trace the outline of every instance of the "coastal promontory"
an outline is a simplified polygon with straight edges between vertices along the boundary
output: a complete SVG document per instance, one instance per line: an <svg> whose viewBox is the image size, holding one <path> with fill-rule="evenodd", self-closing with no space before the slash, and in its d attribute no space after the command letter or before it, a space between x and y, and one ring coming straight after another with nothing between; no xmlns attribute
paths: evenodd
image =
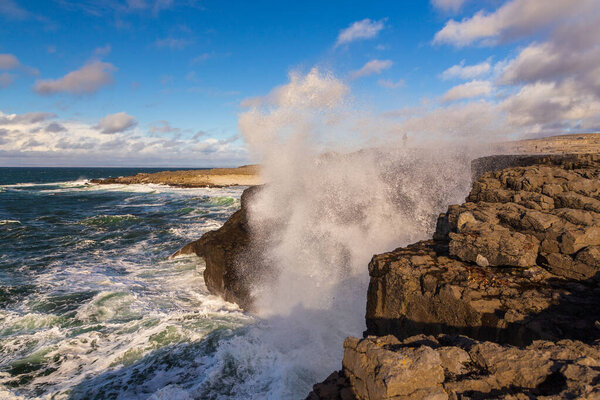
<svg viewBox="0 0 600 400"><path fill-rule="evenodd" d="M100 179L95 179L91 180L92 183L101 184L159 184L185 188L202 187L250 186L262 184L259 172L259 166L255 165L248 165L235 168L216 168L200 170L196 169L192 170L179 170L177 171L167 170L154 173L140 173L130 176Z"/></svg>

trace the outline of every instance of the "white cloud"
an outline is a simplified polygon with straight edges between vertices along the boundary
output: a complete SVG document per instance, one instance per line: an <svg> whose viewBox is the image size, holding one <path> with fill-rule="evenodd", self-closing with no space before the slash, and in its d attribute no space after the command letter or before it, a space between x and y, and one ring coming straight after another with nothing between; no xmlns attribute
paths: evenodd
<svg viewBox="0 0 600 400"><path fill-rule="evenodd" d="M454 78L467 79L471 79L479 77L488 73L491 71L491 64L487 61L478 64L472 65L464 65L464 60L459 64L455 65L445 70L441 75L442 79L446 80Z"/></svg>
<svg viewBox="0 0 600 400"><path fill-rule="evenodd" d="M101 132L96 126L73 120L58 120L48 124L46 120L56 116L50 113L6 114L0 113L0 165L37 165L126 166L170 166L185 167L236 166L248 163L247 151L242 147L233 143L232 137L221 139L197 136L189 139L154 137L145 136L135 127L132 132L119 132L108 135Z"/></svg>
<svg viewBox="0 0 600 400"><path fill-rule="evenodd" d="M136 0L114 1L101 1L61 0L60 4L71 9L77 8L88 14L98 17L104 16L108 14L115 14L117 24L124 22L120 18L125 15L133 13L140 14L138 13L151 12L155 17L163 10L169 9L175 6L174 0ZM187 6L197 7L192 0L178 3L182 5Z"/></svg>
<svg viewBox="0 0 600 400"><path fill-rule="evenodd" d="M0 69L7 70L8 70L16 68L20 66L20 62L18 61L17 57L11 54L0 54Z"/></svg>
<svg viewBox="0 0 600 400"><path fill-rule="evenodd" d="M385 27L385 19L374 21L368 18L363 20L355 22L347 28L340 31L336 43L336 47L340 45L352 42L357 40L370 39L376 37L380 31Z"/></svg>
<svg viewBox="0 0 600 400"><path fill-rule="evenodd" d="M384 70L391 68L394 63L390 60L380 60L376 59L368 62L361 68L358 70L354 71L350 74L352 79L356 79L362 77L374 74L380 74Z"/></svg>
<svg viewBox="0 0 600 400"><path fill-rule="evenodd" d="M595 0L559 0L546 2L531 0L510 0L492 12L481 11L459 22L450 20L434 39L435 43L448 43L459 46L470 45L492 45L519 39L529 40L512 59L507 59L488 66L489 62L466 66L462 63L448 69L441 74L442 79L456 78L471 79L489 75L488 80L473 81L452 88L440 100L446 101L498 94L498 103L488 103L495 117L489 120L497 127L511 133L542 135L551 133L586 130L591 131L600 129L600 41L600 4ZM433 119L437 113L431 111L430 115ZM465 107L473 102L461 103Z"/></svg>
<svg viewBox="0 0 600 400"><path fill-rule="evenodd" d="M4 114L0 111L0 126L6 125L25 124L34 124L48 120L56 117L56 114L47 112L33 112L21 114Z"/></svg>
<svg viewBox="0 0 600 400"><path fill-rule="evenodd" d="M581 91L573 80L568 80L560 84L552 82L539 82L524 86L517 94L506 99L502 104L503 109L508 112L509 121L515 125L521 126L532 125L549 125L565 127L569 121L582 121L585 126L587 120L596 121L600 111L600 99L592 94Z"/></svg>
<svg viewBox="0 0 600 400"><path fill-rule="evenodd" d="M112 64L99 61L95 61L81 67L80 69L70 72L63 77L55 80L50 79L37 81L33 88L38 94L47 95L63 92L75 94L87 94L94 93L104 86L111 84L113 81L112 73L117 69Z"/></svg>
<svg viewBox="0 0 600 400"><path fill-rule="evenodd" d="M48 132L56 133L59 132L63 132L67 130L64 126L56 122L52 122L45 127L45 131Z"/></svg>
<svg viewBox="0 0 600 400"><path fill-rule="evenodd" d="M379 81L378 79L378 84L383 87L390 89L393 89L402 87L405 85L405 81L401 79L395 82L391 80L387 79L388 80L381 79Z"/></svg>
<svg viewBox="0 0 600 400"><path fill-rule="evenodd" d="M474 137L484 140L495 141L510 134L511 130L505 123L504 116L496 104L481 100L464 103L458 103L432 109L424 108L411 109L406 112L400 110L389 112L384 115L390 117L402 117L397 129L401 132L406 132L412 136L433 138L446 136L455 138L464 137Z"/></svg>
<svg viewBox="0 0 600 400"><path fill-rule="evenodd" d="M446 12L450 11L455 12L457 12L463 5L467 0L431 0L431 2L433 6Z"/></svg>
<svg viewBox="0 0 600 400"><path fill-rule="evenodd" d="M0 88L4 88L7 87L13 83L15 79L16 78L14 74L4 73L0 73Z"/></svg>
<svg viewBox="0 0 600 400"><path fill-rule="evenodd" d="M12 19L22 20L27 18L30 14L16 3L12 0L2 0L0 3L0 14Z"/></svg>
<svg viewBox="0 0 600 400"><path fill-rule="evenodd" d="M554 0L550 1L530 0L513 0L507 2L495 11L490 13L480 11L470 18L466 18L461 21L450 20L445 25L434 37L434 43L446 43L458 46L463 46L481 41L485 44L489 44L499 40L508 40L529 35L540 30L545 30L551 27L557 21L578 13L583 9L592 10L598 5L597 0Z"/></svg>
<svg viewBox="0 0 600 400"><path fill-rule="evenodd" d="M137 125L137 122L135 118L129 115L124 112L118 112L120 113L110 114L101 119L96 127L101 133L112 134L122 132L131 129Z"/></svg>
<svg viewBox="0 0 600 400"><path fill-rule="evenodd" d="M492 84L488 81L474 80L469 82L459 85L453 87L445 93L442 97L442 101L451 101L471 98L483 96L488 96L492 91Z"/></svg>
<svg viewBox="0 0 600 400"><path fill-rule="evenodd" d="M176 134L181 132L181 129L174 127L172 127L168 121L162 120L151 125L150 130L149 128L149 133L154 134L176 133Z"/></svg>

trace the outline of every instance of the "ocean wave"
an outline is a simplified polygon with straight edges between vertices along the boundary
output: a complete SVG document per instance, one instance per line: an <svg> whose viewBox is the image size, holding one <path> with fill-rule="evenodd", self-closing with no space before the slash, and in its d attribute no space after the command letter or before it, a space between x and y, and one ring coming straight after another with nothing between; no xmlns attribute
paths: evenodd
<svg viewBox="0 0 600 400"><path fill-rule="evenodd" d="M3 263L0 284L15 286L19 291L9 291L1 298L8 306L0 312L0 386L13 392L0 391L0 399L14 397L49 399L106 398L101 393L112 393L113 397L130 399L185 398L188 386L183 382L168 381L171 377L187 375L191 383L197 378L189 373L202 374L202 368L189 369L200 353L208 361L215 349L197 353L198 348L209 349L214 342L255 321L237 306L209 293L202 278L203 261L196 257L182 257L172 260L166 258L180 247L210 229L217 229L234 210L242 189L193 189L96 185L80 185L74 181L65 186L53 184L8 189L9 194L33 204L44 201L44 207L29 207L4 217L13 221L20 220L26 228L20 237L5 235L10 251L0 259ZM148 377L135 375L138 370L149 370ZM168 370L164 378L149 371ZM112 385L111 376L126 377ZM3 233L16 229L3 228Z"/></svg>
<svg viewBox="0 0 600 400"><path fill-rule="evenodd" d="M35 182L28 182L12 184L2 185L2 187L7 188L35 187L40 186L40 187L53 186L81 186L89 183L89 179L79 179L81 180L70 181L48 182L41 183Z"/></svg>
<svg viewBox="0 0 600 400"><path fill-rule="evenodd" d="M6 219L8 220L0 220L0 225L16 224L20 224L22 223L18 220L10 220Z"/></svg>
<svg viewBox="0 0 600 400"><path fill-rule="evenodd" d="M99 215L91 217L86 218L81 222L86 225L105 226L117 225L126 222L131 222L136 220L138 218L135 216L130 214L118 215L106 215L102 214L104 215Z"/></svg>

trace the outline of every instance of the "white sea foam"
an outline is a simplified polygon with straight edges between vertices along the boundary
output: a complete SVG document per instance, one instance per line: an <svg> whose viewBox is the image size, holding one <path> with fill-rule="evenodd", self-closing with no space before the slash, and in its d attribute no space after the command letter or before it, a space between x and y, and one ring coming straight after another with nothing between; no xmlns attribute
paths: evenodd
<svg viewBox="0 0 600 400"><path fill-rule="evenodd" d="M21 308L6 316L8 323L23 327L18 334L0 338L0 348L22 351L2 353L4 363L22 361L24 356L43 359L45 368L57 368L46 375L39 373L23 390L29 394L40 388L44 398L65 398L74 387L73 398L116 397L128 399L200 398L223 399L276 399L305 397L313 384L340 367L343 337L363 333L368 263L372 255L426 237L434 227L435 216L450 203L459 202L467 191L470 178L467 155L439 141L435 147L403 148L403 133L381 125L379 119L357 109L344 82L314 69L305 75L292 74L289 83L272 91L240 116L240 128L262 169L267 186L254 198L249 211L249 224L258 243L241 262L257 262L273 270L254 290L261 319L256 321L233 305L207 293L195 257L182 257L166 262L140 258L157 244L157 234L151 232L126 249L118 246L121 237L105 237L102 250L90 244L90 249L54 261L33 280L34 286L47 290L31 296L44 304L63 304L55 299L62 293L80 293L84 297L70 315L26 325L39 314L26 300ZM89 193L121 192L165 202L171 198L239 197L242 188L216 189L186 189L155 185L73 185L55 190ZM233 211L237 204L215 199L206 209L220 217L196 215L194 225L168 228L168 234L189 240L218 225L219 218ZM0 385L10 382L12 377L0 374Z"/></svg>
<svg viewBox="0 0 600 400"><path fill-rule="evenodd" d="M261 323L247 329L245 333L221 342L216 352L203 361L202 380L188 390L196 397L255 399L301 398L307 395L312 385L340 367L343 339L349 335L360 336L365 327L364 316L368 280L367 265L372 255L424 238L433 230L437 213L450 203L460 201L467 192L470 179L469 158L463 152L449 147L432 149L403 147L403 132L372 130L380 126L375 118L354 108L348 87L330 74L324 74L315 69L304 75L292 73L289 83L254 101L250 109L240 116L240 127L254 155L259 159L264 181L269 183L253 199L249 209L249 223L256 245L250 256L241 260L268 266L273 271L254 289Z"/></svg>
<svg viewBox="0 0 600 400"><path fill-rule="evenodd" d="M111 373L133 379L128 368L154 368L165 373L165 379L156 375L151 382L140 382L138 387L125 383L110 390L121 398L147 398L153 393L166 399L175 392L179 398L183 390L168 381L186 373L186 369L168 362L163 365L163 356L201 342L212 331L234 329L252 322L253 318L244 314L237 306L208 293L202 278L203 261L194 255L166 261L175 243L182 245L200 236L210 228L217 228L235 209L241 193L241 188L206 190L167 189L164 193L134 193L123 190L122 195L109 197L129 206L160 204L146 211L141 206L112 216L102 201L93 203L95 192L76 186L60 188L85 197L95 208L96 216L68 221L61 219L61 224L71 224L82 236L73 236L70 230L46 233L52 239L47 244L62 243L66 245L50 246L43 256L25 253L12 253L18 257L10 261L10 266L24 263L15 273L18 278L26 272L28 263L44 264L26 277L29 289L0 312L0 365L5 372L0 373L0 388L8 387L23 377L30 379L0 393L0 399L23 395L27 398L56 399L71 398L69 393L76 388L75 398L92 398L109 385ZM200 214L183 219L175 210L187 206L207 211L208 218ZM196 353L188 352L181 356L181 363L193 364ZM53 194L42 188L30 188L34 196ZM36 226L44 227L44 220L34 214L29 216ZM77 215L90 215L90 208L71 210ZM93 222L81 229L81 221ZM222 198L234 198L233 202L223 202ZM164 246L165 236L172 242ZM173 224L171 218L185 223ZM135 224L126 223L135 217Z"/></svg>

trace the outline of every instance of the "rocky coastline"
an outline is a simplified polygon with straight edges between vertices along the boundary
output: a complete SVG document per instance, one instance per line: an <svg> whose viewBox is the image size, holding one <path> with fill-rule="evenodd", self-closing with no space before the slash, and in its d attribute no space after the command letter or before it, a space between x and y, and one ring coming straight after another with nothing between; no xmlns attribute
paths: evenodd
<svg viewBox="0 0 600 400"><path fill-rule="evenodd" d="M99 179L94 179L90 181L91 183L102 184L158 184L185 188L208 187L247 186L254 186L262 183L260 176L259 166L255 165L248 165L235 168L217 168L202 170L194 170L162 171L154 173L139 173L133 176Z"/></svg>
<svg viewBox="0 0 600 400"><path fill-rule="evenodd" d="M366 304L366 329L363 338L346 338L342 368L314 387L307 399L463 399L600 398L600 231L600 154L559 154L542 156L492 156L472 162L473 187L464 204L451 206L439 216L434 238L374 256L368 267L370 280ZM241 209L221 228L186 246L174 255L195 253L206 260L205 280L210 291L249 310L252 305L249 286L266 271L246 271L237 260L249 250L251 237L247 222L247 207L252 195L261 188L255 186L244 193Z"/></svg>
<svg viewBox="0 0 600 400"><path fill-rule="evenodd" d="M205 283L209 291L214 294L222 297L227 301L235 303L245 310L252 310L251 288L254 281L260 275L261 271L249 271L248 267L257 268L255 263L244 263L242 258L248 255L251 237L248 222L248 205L251 201L252 196L258 192L261 186L254 186L245 190L241 197L241 208L232 215L220 229L206 233L199 239L186 245L171 256L173 258L182 255L194 254L204 259L206 266L203 273Z"/></svg>
<svg viewBox="0 0 600 400"><path fill-rule="evenodd" d="M370 283L368 291L366 317L367 328L363 339L349 338L345 341L343 367L314 388L308 399L463 399L600 398L600 286L600 154L581 154L560 156L513 158L515 166L480 174L464 204L451 206L439 218L433 239L374 256L369 266ZM474 170L486 160L474 162Z"/></svg>

